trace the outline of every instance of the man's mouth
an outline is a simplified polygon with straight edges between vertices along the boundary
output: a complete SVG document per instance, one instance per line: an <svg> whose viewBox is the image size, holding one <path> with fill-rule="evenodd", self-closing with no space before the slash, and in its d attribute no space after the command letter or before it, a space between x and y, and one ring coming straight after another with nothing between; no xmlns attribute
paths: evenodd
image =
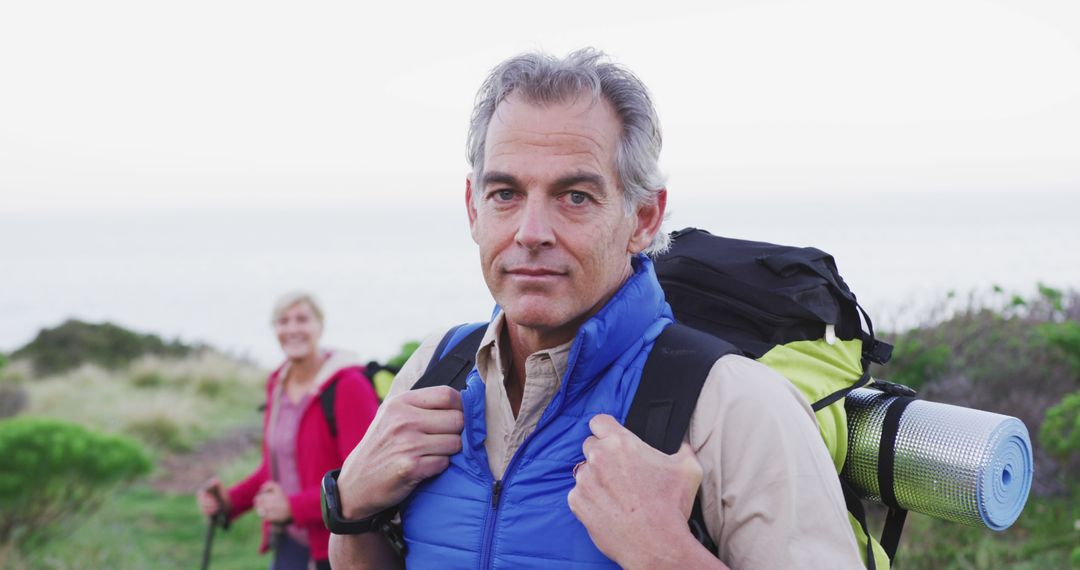
<svg viewBox="0 0 1080 570"><path fill-rule="evenodd" d="M517 268L512 268L507 270L507 272L513 275L532 276L538 277L547 276L554 276L563 275L563 272L554 269L527 267L519 267Z"/></svg>

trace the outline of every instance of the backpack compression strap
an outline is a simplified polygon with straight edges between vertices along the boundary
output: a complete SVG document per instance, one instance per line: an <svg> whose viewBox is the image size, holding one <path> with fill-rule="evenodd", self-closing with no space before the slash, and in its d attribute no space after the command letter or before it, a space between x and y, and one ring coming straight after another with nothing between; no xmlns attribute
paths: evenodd
<svg viewBox="0 0 1080 570"><path fill-rule="evenodd" d="M891 561L894 561L908 511L898 504L894 486L894 468L896 456L896 444L901 418L908 405L916 399L905 395L896 398L889 404L882 425L882 434L879 446L878 484L882 502L889 508L882 536L881 544Z"/></svg>
<svg viewBox="0 0 1080 570"><path fill-rule="evenodd" d="M742 354L736 347L718 338L684 325L673 324L660 333L648 357L635 395L626 419L625 426L649 445L667 454L677 452L689 428L690 420L705 380L716 361L726 354ZM719 551L706 529L700 500L697 496L688 525L695 536L713 555Z"/></svg>

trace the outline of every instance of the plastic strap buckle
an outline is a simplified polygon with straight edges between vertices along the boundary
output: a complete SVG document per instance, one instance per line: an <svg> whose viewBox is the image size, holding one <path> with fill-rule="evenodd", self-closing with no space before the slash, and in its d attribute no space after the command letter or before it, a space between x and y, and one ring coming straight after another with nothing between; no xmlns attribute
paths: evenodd
<svg viewBox="0 0 1080 570"><path fill-rule="evenodd" d="M887 381L883 380L875 379L872 386L886 394L899 397L913 397L917 394L916 390L902 384Z"/></svg>

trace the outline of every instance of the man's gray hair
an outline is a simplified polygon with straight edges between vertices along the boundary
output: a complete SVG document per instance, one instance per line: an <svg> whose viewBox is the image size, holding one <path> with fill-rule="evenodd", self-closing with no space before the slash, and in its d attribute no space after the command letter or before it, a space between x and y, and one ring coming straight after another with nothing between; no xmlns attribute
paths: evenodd
<svg viewBox="0 0 1080 570"><path fill-rule="evenodd" d="M629 70L610 61L606 54L591 48L585 48L571 53L564 60L542 53L525 53L506 60L493 69L478 92L472 115L467 143L469 164L472 168L472 180L477 184L482 178L484 167L484 152L489 125L498 105L513 93L523 96L526 102L538 104L566 103L584 94L590 94L596 102L602 97L612 106L621 123L622 130L616 154L616 167L625 202L627 215L633 215L639 205L653 203L666 183L658 164L662 143L660 123L648 91L643 83ZM668 235L661 229L645 251L651 254L660 253L669 247Z"/></svg>

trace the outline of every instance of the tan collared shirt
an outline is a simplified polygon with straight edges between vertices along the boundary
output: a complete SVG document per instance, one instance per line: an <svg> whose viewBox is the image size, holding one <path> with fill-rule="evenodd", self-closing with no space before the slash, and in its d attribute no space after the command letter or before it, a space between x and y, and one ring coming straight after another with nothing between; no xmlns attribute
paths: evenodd
<svg viewBox="0 0 1080 570"><path fill-rule="evenodd" d="M705 522L723 561L735 570L797 568L834 569L863 568L836 473L818 430L812 411L800 393L784 378L761 363L732 354L717 361L704 384L686 436L705 472L700 492ZM559 388L569 360L570 343L529 355L525 364L525 383L518 417L514 417L504 385L510 349L499 345L504 319L500 313L487 329L476 355L476 367L486 387L485 400L487 435L485 445L492 474L500 479L511 458L531 431ZM387 398L410 389L424 372L443 334L425 340L395 378Z"/></svg>

